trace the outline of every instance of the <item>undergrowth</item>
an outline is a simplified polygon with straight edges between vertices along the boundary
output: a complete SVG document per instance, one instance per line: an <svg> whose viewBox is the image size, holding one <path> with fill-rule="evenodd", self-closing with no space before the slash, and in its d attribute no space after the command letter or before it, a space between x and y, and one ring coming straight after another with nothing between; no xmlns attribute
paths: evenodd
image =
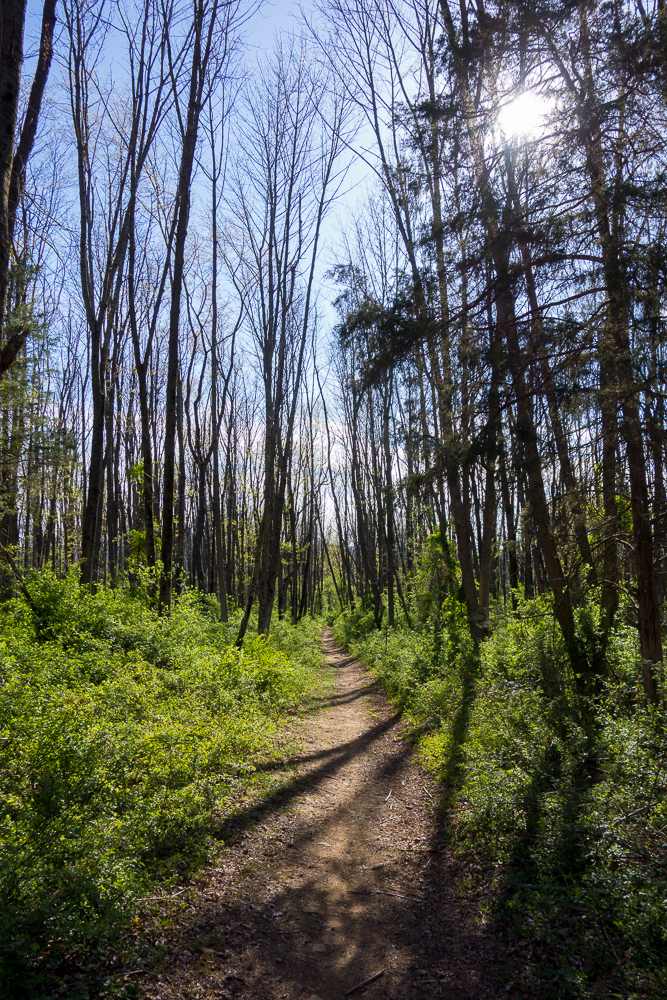
<svg viewBox="0 0 667 1000"><path fill-rule="evenodd" d="M319 624L309 621L295 627L276 621L268 641L249 633L242 651L233 646L238 623L220 624L215 602L192 593L182 595L170 616L161 619L146 601L123 587L84 594L73 576L62 582L43 572L29 580L34 609L19 599L0 605L0 995L8 997L56 995L59 970L95 961L112 949L121 949L141 900L149 893L162 890L196 868L220 835L222 823L259 763L285 753L278 740L281 716L300 705L320 684Z"/></svg>
<svg viewBox="0 0 667 1000"><path fill-rule="evenodd" d="M467 888L477 899L481 918L505 939L507 953L515 955L509 995L518 998L663 998L667 993L667 748L665 708L648 708L641 697L639 652L635 629L620 623L611 636L607 654L608 672L597 691L585 698L577 694L548 599L520 600L516 614L497 607L490 637L476 652L469 637L462 604L450 595L439 612L414 629L376 630L361 610L335 621L335 637L368 664L401 709L426 766L442 780L441 837L467 863ZM598 628L593 604L579 611L580 641L593 642Z"/></svg>

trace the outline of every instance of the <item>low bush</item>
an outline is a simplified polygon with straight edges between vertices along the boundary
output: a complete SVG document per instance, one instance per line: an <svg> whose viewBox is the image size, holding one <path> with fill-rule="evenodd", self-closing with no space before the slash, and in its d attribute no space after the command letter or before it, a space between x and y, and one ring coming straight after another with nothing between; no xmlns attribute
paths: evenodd
<svg viewBox="0 0 667 1000"><path fill-rule="evenodd" d="M39 993L39 976L79 955L114 946L122 939L141 896L182 876L205 856L236 796L259 762L278 754L276 738L281 713L295 708L317 686L320 661L315 622L295 627L279 622L268 640L250 634L242 651L232 645L238 623L220 624L215 608L195 594L183 594L169 617L161 618L143 600L124 588L83 594L73 577L61 582L44 572L29 581L34 609L17 600L0 606L0 992L9 996Z"/></svg>

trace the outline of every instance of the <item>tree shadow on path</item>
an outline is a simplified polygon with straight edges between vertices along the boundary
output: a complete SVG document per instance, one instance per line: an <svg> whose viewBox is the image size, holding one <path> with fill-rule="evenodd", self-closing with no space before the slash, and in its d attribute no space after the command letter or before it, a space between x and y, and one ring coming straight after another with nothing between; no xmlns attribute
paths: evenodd
<svg viewBox="0 0 667 1000"><path fill-rule="evenodd" d="M368 674L356 661L345 657L336 668L341 696L314 724L338 732L338 745L289 759L300 770L262 800L243 809L221 824L221 836L235 845L225 850L219 866L209 872L179 928L182 952L165 958L161 978L144 995L170 1000L191 990L215 998L242 997L251 1000L341 999L352 986L382 970L382 975L362 991L373 1000L415 1000L427 996L472 1000L498 996L492 941L471 919L457 897L457 866L440 848L447 828L447 799L435 810L409 743L399 737L400 713L392 712L374 691L372 710L384 716L375 722L370 716L363 697L369 695ZM464 743L474 684L463 698L457 728L459 747ZM451 781L458 778L457 749L452 746Z"/></svg>

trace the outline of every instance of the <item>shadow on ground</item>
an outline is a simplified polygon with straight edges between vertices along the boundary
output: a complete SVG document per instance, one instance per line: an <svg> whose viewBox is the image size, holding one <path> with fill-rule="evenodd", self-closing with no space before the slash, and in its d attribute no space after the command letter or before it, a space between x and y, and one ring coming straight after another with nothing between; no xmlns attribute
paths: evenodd
<svg viewBox="0 0 667 1000"><path fill-rule="evenodd" d="M221 837L236 844L225 852L219 872L227 871L227 881L212 877L200 891L162 958L154 957L161 975L142 995L167 999L194 990L207 997L243 997L249 1000L316 997L333 1000L376 971L384 974L362 991L373 1000L411 1000L418 997L481 998L498 996L493 939L472 921L458 896L457 867L442 846L447 836L447 801L438 808L412 758L412 747L395 737L400 714L387 712L367 674L351 659L342 657L336 667L341 693L330 700L332 721L364 711L366 722L362 733L328 748L288 759L300 771L262 801L230 817L220 828ZM323 805L309 816L290 808L298 800L309 803L315 795ZM469 699L463 701L458 738L463 742L474 684L471 678ZM385 718L370 720L364 701L372 693ZM338 801L327 803L327 785L334 778L343 789ZM451 781L458 779L457 748L453 749Z"/></svg>

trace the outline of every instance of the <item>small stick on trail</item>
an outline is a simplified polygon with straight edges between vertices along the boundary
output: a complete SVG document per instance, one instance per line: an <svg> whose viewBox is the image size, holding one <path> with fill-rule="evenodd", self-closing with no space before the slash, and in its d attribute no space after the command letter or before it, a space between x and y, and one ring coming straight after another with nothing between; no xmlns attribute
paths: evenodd
<svg viewBox="0 0 667 1000"><path fill-rule="evenodd" d="M380 890L369 891L367 890L348 890L350 893L370 896L377 895L384 895L399 898L409 899L410 901L424 902L424 900L417 897Z"/></svg>
<svg viewBox="0 0 667 1000"><path fill-rule="evenodd" d="M376 980L384 974L384 969L378 972L372 976L360 982L345 992L344 996L349 996Z"/></svg>

